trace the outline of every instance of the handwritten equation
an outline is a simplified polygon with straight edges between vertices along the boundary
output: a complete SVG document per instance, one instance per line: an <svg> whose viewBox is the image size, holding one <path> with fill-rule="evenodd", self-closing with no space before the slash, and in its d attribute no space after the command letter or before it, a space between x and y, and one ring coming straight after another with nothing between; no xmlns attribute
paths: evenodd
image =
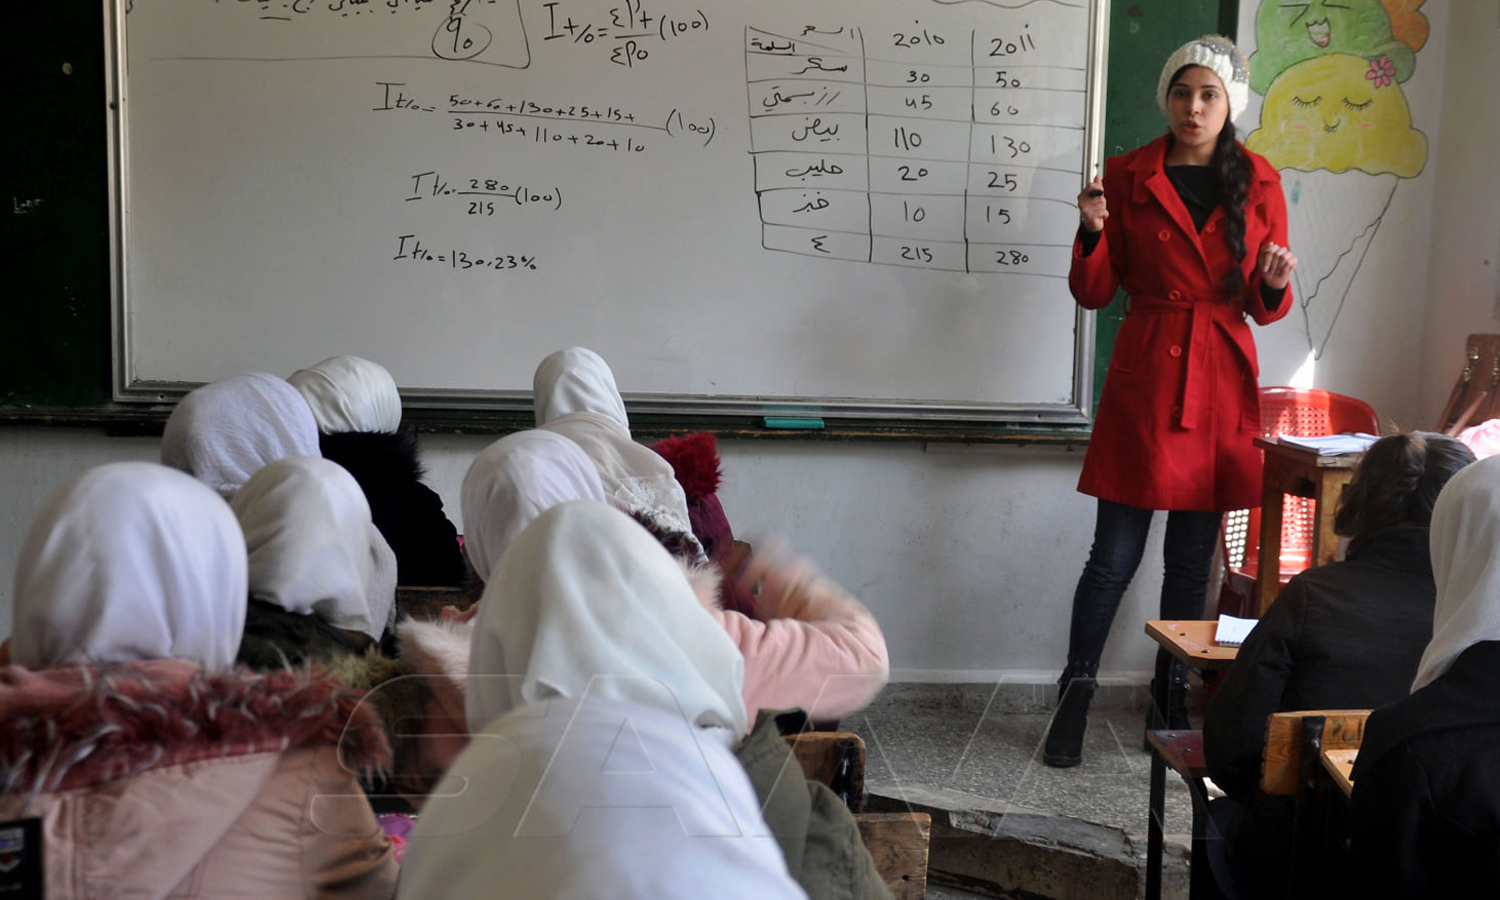
<svg viewBox="0 0 1500 900"><path fill-rule="evenodd" d="M718 134L717 117L687 113L675 107L659 118L650 119L619 107L545 101L511 97L473 98L450 93L445 101L433 101L408 91L406 82L378 81L380 101L370 109L374 112L448 116L449 130L488 133L546 144L565 144L629 154L643 153L649 144L640 137L623 137L617 132L606 133L596 130L601 126L658 133L671 140L683 139L706 148ZM576 125L589 125L589 130L579 129Z"/></svg>
<svg viewBox="0 0 1500 900"><path fill-rule="evenodd" d="M466 215L492 217L498 211L503 212L511 205L518 207L536 206L553 211L561 210L563 199L562 189L558 186L547 188L530 188L524 185L513 185L500 179L462 178L452 182L435 169L410 175L410 193L404 198L405 202L421 201L427 199L453 198L468 205Z"/></svg>
<svg viewBox="0 0 1500 900"><path fill-rule="evenodd" d="M875 32L858 27L805 25L789 34L747 27L745 42L751 145L764 248L816 257L945 270L1066 277L1077 216L1075 199L1083 167L1087 114L1086 11L1058 9L1005 12L988 31L924 23Z"/></svg>
<svg viewBox="0 0 1500 900"><path fill-rule="evenodd" d="M428 57L511 68L527 68L532 58L519 0L235 0L156 0L149 4L127 7L127 28L136 21L157 16L171 19L175 32L199 36L190 56L174 58L254 60L259 61L323 59Z"/></svg>
<svg viewBox="0 0 1500 900"><path fill-rule="evenodd" d="M650 58L652 44L663 44L696 34L707 34L710 26L708 16L700 9L677 15L652 15L645 6L643 0L630 0L591 17L581 15L577 20L559 0L542 4L547 16L548 29L542 41L558 41L587 46L598 43L603 50L606 62L631 69Z"/></svg>
<svg viewBox="0 0 1500 900"><path fill-rule="evenodd" d="M445 266L457 270L487 269L498 272L515 270L538 271L538 260L534 255L520 254L499 254L449 248L441 249L425 245L416 234L397 235L397 251L392 260Z"/></svg>

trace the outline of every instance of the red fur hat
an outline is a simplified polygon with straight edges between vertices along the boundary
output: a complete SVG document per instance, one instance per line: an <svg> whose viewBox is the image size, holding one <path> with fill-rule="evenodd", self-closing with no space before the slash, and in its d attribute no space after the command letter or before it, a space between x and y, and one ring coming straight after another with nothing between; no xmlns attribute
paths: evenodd
<svg viewBox="0 0 1500 900"><path fill-rule="evenodd" d="M716 494L721 481L720 459L717 452L715 435L702 432L667 438L655 444L652 449L669 462L687 497L690 521L693 532L711 559L728 550L734 539L731 527Z"/></svg>

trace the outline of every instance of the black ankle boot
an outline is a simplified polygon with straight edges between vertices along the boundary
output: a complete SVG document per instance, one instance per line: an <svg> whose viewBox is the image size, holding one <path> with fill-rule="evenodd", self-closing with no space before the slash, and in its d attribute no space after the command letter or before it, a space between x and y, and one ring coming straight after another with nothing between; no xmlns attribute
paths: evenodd
<svg viewBox="0 0 1500 900"><path fill-rule="evenodd" d="M1097 686L1097 680L1092 677L1065 677L1059 683L1059 702L1046 737L1043 750L1043 762L1052 767L1065 768L1079 765L1082 760L1082 745L1087 719L1087 712Z"/></svg>

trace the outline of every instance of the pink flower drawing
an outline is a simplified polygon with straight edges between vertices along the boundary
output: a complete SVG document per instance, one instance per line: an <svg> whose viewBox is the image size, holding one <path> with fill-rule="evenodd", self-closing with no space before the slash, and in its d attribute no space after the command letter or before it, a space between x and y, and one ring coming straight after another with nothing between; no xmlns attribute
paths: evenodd
<svg viewBox="0 0 1500 900"><path fill-rule="evenodd" d="M1366 79L1372 81L1375 88L1389 87L1393 82L1396 71L1395 65L1387 56L1383 55L1377 60L1371 60L1369 69L1365 74Z"/></svg>

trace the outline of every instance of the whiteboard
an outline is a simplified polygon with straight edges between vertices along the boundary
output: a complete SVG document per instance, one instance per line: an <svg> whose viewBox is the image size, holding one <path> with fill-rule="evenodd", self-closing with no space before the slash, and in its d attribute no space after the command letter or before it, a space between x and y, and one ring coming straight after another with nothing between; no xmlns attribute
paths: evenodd
<svg viewBox="0 0 1500 900"><path fill-rule="evenodd" d="M333 354L355 354L385 363L411 405L525 407L535 366L548 351L581 344L603 354L635 409L720 412L766 410L866 417L1086 421L1092 380L1092 320L1072 302L1066 283L1080 180L1100 159L1105 0L321 0L116 0L113 19L117 399L157 401L196 384L243 371L287 373Z"/></svg>

